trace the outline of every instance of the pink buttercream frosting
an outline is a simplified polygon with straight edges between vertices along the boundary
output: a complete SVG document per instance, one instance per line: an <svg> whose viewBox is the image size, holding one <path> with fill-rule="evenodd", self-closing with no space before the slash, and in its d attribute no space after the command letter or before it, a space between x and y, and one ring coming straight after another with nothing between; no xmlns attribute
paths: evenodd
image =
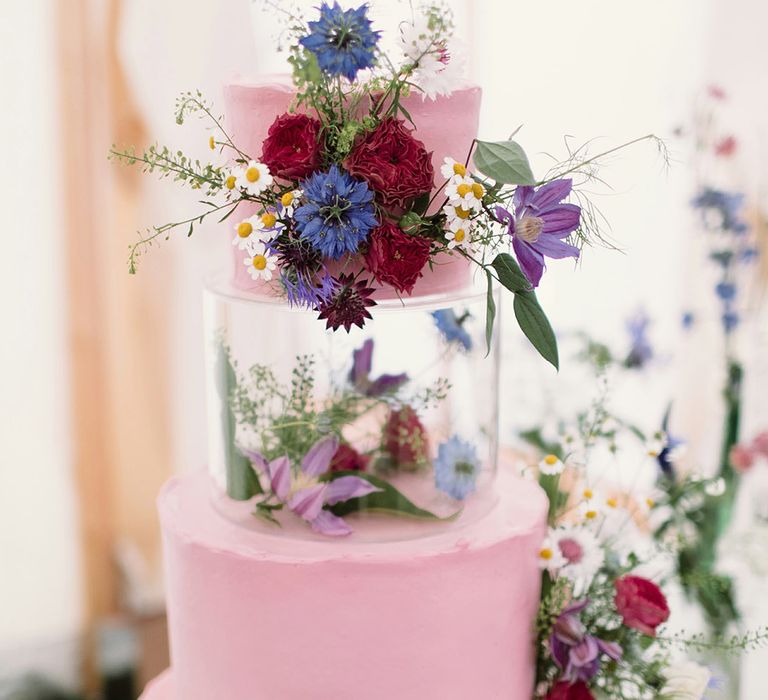
<svg viewBox="0 0 768 700"><path fill-rule="evenodd" d="M416 136L432 154L436 185L441 185L440 168L446 155L461 160L465 158L477 133L481 98L481 88L469 85L456 90L448 96L441 96L432 101L415 92L402 101L416 126ZM226 128L233 140L243 152L256 159L260 159L263 142L272 123L277 116L287 111L296 93L287 76L270 76L258 81L236 81L224 87ZM443 254L437 257L432 268L425 268L423 277L417 282L412 294L417 296L443 293L462 288L469 283L471 263L462 256ZM233 284L237 289L254 292L262 291L266 283L251 278L244 263L245 253L233 246ZM229 228L228 242L234 235L233 225L256 212L256 207L243 204L236 213L221 225ZM398 295L392 288L375 284L377 298L393 298ZM359 263L347 261L347 271L353 271ZM442 202L438 197L433 210Z"/></svg>
<svg viewBox="0 0 768 700"><path fill-rule="evenodd" d="M530 700L534 678L532 627L538 604L540 576L536 557L545 528L547 502L537 485L502 473L499 477L499 502L487 515L469 524L454 523L427 537L381 542L346 540L301 539L256 533L222 518L210 505L207 478L202 474L173 479L161 492L159 507L164 536L169 624L173 671L147 688L144 700L301 700L320 698L380 700L438 698L442 700Z"/></svg>

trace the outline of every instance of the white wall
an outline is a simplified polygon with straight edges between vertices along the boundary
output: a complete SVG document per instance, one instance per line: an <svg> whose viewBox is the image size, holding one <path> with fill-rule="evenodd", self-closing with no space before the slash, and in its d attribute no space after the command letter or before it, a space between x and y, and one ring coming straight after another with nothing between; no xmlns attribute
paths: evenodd
<svg viewBox="0 0 768 700"><path fill-rule="evenodd" d="M0 112L0 132L3 136L3 166L0 170L0 227L3 243L0 259L0 317L3 329L0 349L0 678L34 666L66 682L74 681L77 637L80 620L80 568L68 429L67 348L65 342L65 304L62 271L63 254L57 181L59 173L55 110L53 0L38 0L26 3L0 2L0 79L4 105Z"/></svg>

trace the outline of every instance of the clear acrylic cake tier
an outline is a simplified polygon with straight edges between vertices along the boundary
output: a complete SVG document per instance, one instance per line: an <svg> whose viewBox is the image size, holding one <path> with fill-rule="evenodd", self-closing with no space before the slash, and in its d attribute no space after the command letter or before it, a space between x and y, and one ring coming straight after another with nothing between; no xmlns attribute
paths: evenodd
<svg viewBox="0 0 768 700"><path fill-rule="evenodd" d="M487 289L471 286L450 294L379 300L364 328L328 330L316 311L291 307L282 299L237 291L223 277L208 282L204 295L207 371L209 466L214 507L238 524L280 537L350 537L358 541L396 540L427 536L458 522L467 522L488 513L496 501L494 486L497 458L499 353L495 338L488 349L485 338ZM500 302L497 290L493 292L497 308Z"/></svg>

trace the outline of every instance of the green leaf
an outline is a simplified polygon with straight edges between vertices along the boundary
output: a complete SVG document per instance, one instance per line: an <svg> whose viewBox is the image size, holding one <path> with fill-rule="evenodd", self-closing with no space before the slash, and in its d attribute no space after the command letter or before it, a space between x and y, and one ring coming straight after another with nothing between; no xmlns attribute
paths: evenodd
<svg viewBox="0 0 768 700"><path fill-rule="evenodd" d="M431 192L426 192L415 199L413 202L411 211L420 216L422 216L426 213L431 197Z"/></svg>
<svg viewBox="0 0 768 700"><path fill-rule="evenodd" d="M501 253L495 258L491 264L495 270L502 285L514 293L532 291L532 285L520 268L516 260L510 255L506 253Z"/></svg>
<svg viewBox="0 0 768 700"><path fill-rule="evenodd" d="M486 269L487 281L487 299L485 335L487 348L486 357L490 354L496 313L496 306L493 291L493 277L490 272Z"/></svg>
<svg viewBox="0 0 768 700"><path fill-rule="evenodd" d="M515 294L513 307L516 318L522 331L541 355L557 369L559 369L559 361L557 343L554 332L544 312L538 302L534 291L528 292L519 292Z"/></svg>
<svg viewBox="0 0 768 700"><path fill-rule="evenodd" d="M527 157L521 146L517 142L511 140L500 142L493 142L477 141L474 156L474 163L478 170L489 178L501 183L517 185L532 185L536 182Z"/></svg>
<svg viewBox="0 0 768 700"><path fill-rule="evenodd" d="M343 516L362 511L371 511L402 515L419 519L434 520L451 520L458 516L461 510L446 518L442 518L429 511L419 508L387 481L379 477L369 474L362 474L356 471L335 472L330 478L331 480L345 476L355 476L365 480L382 490L359 498L354 498L337 504L329 508L332 513L338 516Z"/></svg>
<svg viewBox="0 0 768 700"><path fill-rule="evenodd" d="M236 421L230 405L230 395L237 382L236 374L229 355L229 350L223 342L219 341L215 369L215 377L217 392L222 404L221 415L221 428L224 441L224 453L227 489L227 495L234 500L247 500L256 495L263 493L258 477L249 460L238 449L235 442Z"/></svg>

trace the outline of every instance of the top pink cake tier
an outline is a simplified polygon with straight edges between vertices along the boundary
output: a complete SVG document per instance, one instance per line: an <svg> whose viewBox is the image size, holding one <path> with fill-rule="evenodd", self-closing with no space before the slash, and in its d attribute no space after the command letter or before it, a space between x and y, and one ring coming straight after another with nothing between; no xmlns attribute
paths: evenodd
<svg viewBox="0 0 768 700"><path fill-rule="evenodd" d="M434 100L424 99L420 93L414 93L402 100L402 104L411 116L416 127L414 136L423 142L427 150L431 152L437 188L441 183L440 168L446 155L461 161L465 158L477 134L482 91L478 86L468 85ZM295 95L295 89L287 76L275 75L257 81L239 80L224 86L225 124L231 137L241 150L256 160L261 156L263 142L271 125L277 116L288 111ZM458 255L441 255L434 258L432 270L427 268L413 290L412 296L440 294L463 288L470 282L470 262ZM244 266L242 251L233 248L233 284L239 290L251 292L263 291L263 283L253 281ZM398 295L390 287L380 287L375 295L379 298L392 298ZM238 220L254 214L256 210L243 205L238 212ZM227 220L223 225L233 227L233 221Z"/></svg>

